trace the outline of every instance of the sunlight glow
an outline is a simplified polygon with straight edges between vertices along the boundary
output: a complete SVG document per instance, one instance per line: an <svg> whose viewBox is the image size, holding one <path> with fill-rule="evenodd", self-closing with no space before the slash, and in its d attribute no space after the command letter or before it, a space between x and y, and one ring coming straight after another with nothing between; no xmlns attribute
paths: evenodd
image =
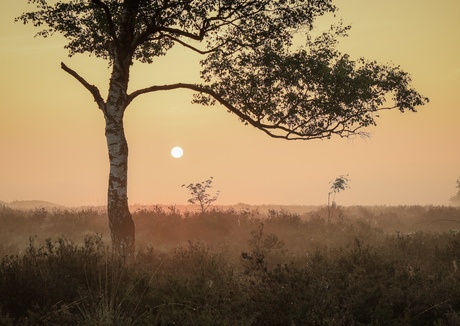
<svg viewBox="0 0 460 326"><path fill-rule="evenodd" d="M171 155L175 158L179 158L183 156L183 149L181 147L175 146L177 147L172 148L171 153Z"/></svg>

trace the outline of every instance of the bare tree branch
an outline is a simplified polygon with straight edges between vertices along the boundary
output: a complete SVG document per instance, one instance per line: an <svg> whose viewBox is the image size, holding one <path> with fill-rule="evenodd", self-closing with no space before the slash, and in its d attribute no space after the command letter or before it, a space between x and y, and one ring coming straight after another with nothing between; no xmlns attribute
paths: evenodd
<svg viewBox="0 0 460 326"><path fill-rule="evenodd" d="M194 40L201 41L203 38L202 32L201 30L199 35L197 35L179 29L163 26L158 28L161 31L182 36L187 37Z"/></svg>
<svg viewBox="0 0 460 326"><path fill-rule="evenodd" d="M234 106L213 90L201 85L184 83L175 83L177 84L157 85L135 91L128 95L127 105L133 101L137 96L151 92L172 90L179 89L189 89L199 93L203 93L209 95L231 112L238 116L241 120L264 132L271 137L289 140L303 140L322 139L326 137L330 137L332 134L336 134L342 137L359 134L357 131L359 127L355 129L349 129L344 125L342 125L342 129L338 130L336 128L342 124L337 121L337 125L332 128L324 128L315 132L310 132L296 131L297 128L287 127L276 124L268 124L264 123L260 120L254 120L250 115L246 114ZM283 134L275 133L277 131L285 132Z"/></svg>
<svg viewBox="0 0 460 326"><path fill-rule="evenodd" d="M170 35L164 34L159 37L160 38L165 37L169 38L175 42L176 42L187 48L191 49L191 50L200 54L205 55L213 52L217 50L226 44L230 41L224 42L211 49L203 51L189 44L188 44L181 40Z"/></svg>
<svg viewBox="0 0 460 326"><path fill-rule="evenodd" d="M105 114L106 113L105 106L105 102L100 94L100 93L99 89L95 86L90 84L82 77L76 72L68 67L62 62L61 63L61 68L75 78L88 90L89 90L98 106L104 113Z"/></svg>
<svg viewBox="0 0 460 326"><path fill-rule="evenodd" d="M384 107L376 109L376 111L389 110L390 110L394 109L398 107L396 104L395 106L389 107Z"/></svg>

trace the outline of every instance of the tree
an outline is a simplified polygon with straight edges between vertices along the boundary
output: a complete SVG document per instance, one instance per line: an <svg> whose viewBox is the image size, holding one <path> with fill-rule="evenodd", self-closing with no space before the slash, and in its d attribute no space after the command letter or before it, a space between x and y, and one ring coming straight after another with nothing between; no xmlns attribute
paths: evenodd
<svg viewBox="0 0 460 326"><path fill-rule="evenodd" d="M83 52L107 60L111 69L108 93L104 100L98 88L62 62L61 67L89 91L105 118L105 129L110 165L108 192L108 214L113 246L117 251L130 253L134 250L135 228L128 206L127 183L128 146L125 137L123 125L124 112L134 99L145 93L178 89L188 89L194 92L193 102L205 105L220 104L246 124L251 125L276 138L307 140L329 138L333 135L345 137L363 133L362 128L374 124L379 111L386 109L412 110L428 101L410 86L410 76L400 68L361 59L355 61L335 49L339 37L346 36L349 27L338 23L317 37L310 36L315 18L337 11L331 0L206 0L61 0L48 4L47 0L28 0L37 10L24 13L15 20L31 24L41 29L36 35L46 37L60 32L68 41L66 48L71 56ZM153 86L128 93L130 69L135 60L145 63L152 63L156 57L164 55L176 44L202 55L201 83L180 83ZM306 35L304 47L295 48L293 42L294 35ZM392 94L393 103L383 108L388 94Z"/></svg>
<svg viewBox="0 0 460 326"><path fill-rule="evenodd" d="M456 181L456 188L458 189L456 195L452 196L449 200L452 205L456 206L460 206L460 176Z"/></svg>
<svg viewBox="0 0 460 326"><path fill-rule="evenodd" d="M332 210L335 206L336 205L335 200L335 195L342 190L343 191L348 188L350 188L349 183L351 181L348 177L348 175L345 176L343 175L338 176L333 182L331 181L332 184L328 193L328 222L330 222L332 217ZM332 200L332 206L330 199L332 193L334 196Z"/></svg>
<svg viewBox="0 0 460 326"><path fill-rule="evenodd" d="M207 192L212 186L212 182L213 177L209 177L211 178L207 180L199 183L192 183L187 186L185 184L181 187L186 187L192 197L187 201L192 204L199 203L202 214L203 212L204 214L211 204L217 200L219 195L220 191L217 191L215 195L211 197L211 195Z"/></svg>

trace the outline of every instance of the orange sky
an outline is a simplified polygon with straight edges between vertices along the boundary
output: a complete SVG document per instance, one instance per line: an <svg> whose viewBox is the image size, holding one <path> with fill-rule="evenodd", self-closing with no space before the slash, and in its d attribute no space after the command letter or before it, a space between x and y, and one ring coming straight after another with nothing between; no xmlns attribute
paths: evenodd
<svg viewBox="0 0 460 326"><path fill-rule="evenodd" d="M370 139L335 139L320 141L286 141L269 138L262 132L243 124L221 107L202 107L190 104L192 92L176 91L144 95L135 100L125 114L125 124L130 152L128 190L130 203L157 204L185 204L189 196L181 184L202 181L213 175L215 190L222 191L217 204L326 204L330 181L342 174L350 174L351 188L336 196L338 205L409 204L447 204L449 197L456 193L455 181L460 175L460 36L460 1L392 0L379 2L363 0L335 1L340 9L338 16L353 27L348 38L342 41L341 48L356 58L362 56L385 63L392 62L411 73L415 88L432 101L415 113L383 112L377 126L366 130L372 135ZM0 201L39 199L70 205L102 205L106 203L108 164L103 117L86 89L59 68L61 60L105 93L110 73L106 63L93 57L79 56L68 59L61 36L45 39L32 37L36 31L33 27L13 22L14 17L34 8L22 0L2 0L0 7L0 104ZM197 56L178 46L167 56L150 65L135 64L132 72L130 90L153 85L181 81L197 82L198 71ZM177 145L184 148L184 156L180 159L171 158L170 149Z"/></svg>

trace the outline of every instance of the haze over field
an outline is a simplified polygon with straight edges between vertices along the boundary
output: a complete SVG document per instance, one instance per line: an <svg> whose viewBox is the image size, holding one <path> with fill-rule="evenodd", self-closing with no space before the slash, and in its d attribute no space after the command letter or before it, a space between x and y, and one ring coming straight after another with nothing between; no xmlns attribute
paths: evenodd
<svg viewBox="0 0 460 326"><path fill-rule="evenodd" d="M420 108L418 113L383 112L377 127L368 128L371 139L334 139L322 141L291 142L269 138L264 133L243 124L219 106L209 108L190 104L192 92L176 91L147 95L133 103L126 113L125 124L130 152L128 188L130 203L161 204L185 203L190 196L181 185L214 177L214 190L222 190L218 204L248 203L253 204L325 204L331 181L340 174L349 174L352 188L338 195L337 202L342 205L407 204L447 204L449 197L455 194L455 181L460 174L460 127L460 100L457 93L460 88L460 45L458 41L460 1L447 1L443 3L394 0L378 3L363 0L345 1L335 1L344 22L352 25L350 36L342 41L340 48L354 56L398 64L412 75L413 85L421 94L430 98L430 103ZM5 0L0 6L0 57L2 100L0 110L0 200L7 201L26 199L40 199L70 206L85 205L103 205L106 201L108 169L108 158L103 130L104 120L88 92L60 69L60 61L65 62L105 93L109 74L106 63L98 59L78 55L68 59L63 38L56 36L50 39L32 38L38 30L12 21L23 12L35 9L23 0ZM198 57L177 46L165 57L150 65L135 64L131 78L131 89L178 81L197 82L199 72ZM175 160L169 153L174 146L181 146L185 152L181 158ZM320 30L329 23L325 20L317 24Z"/></svg>

